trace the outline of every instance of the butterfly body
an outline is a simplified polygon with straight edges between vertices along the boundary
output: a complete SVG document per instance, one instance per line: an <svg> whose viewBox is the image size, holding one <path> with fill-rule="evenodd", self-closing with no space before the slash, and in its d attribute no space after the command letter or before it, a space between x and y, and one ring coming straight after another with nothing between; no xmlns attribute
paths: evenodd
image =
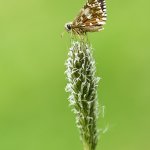
<svg viewBox="0 0 150 150"><path fill-rule="evenodd" d="M106 12L106 7L105 0L91 0L90 2L88 1L81 10L79 14L74 20L73 22L70 22L65 25L65 27L67 31L71 31L76 34L82 34L88 32L97 32L102 30L103 28L104 23L105 25L107 15Z"/></svg>

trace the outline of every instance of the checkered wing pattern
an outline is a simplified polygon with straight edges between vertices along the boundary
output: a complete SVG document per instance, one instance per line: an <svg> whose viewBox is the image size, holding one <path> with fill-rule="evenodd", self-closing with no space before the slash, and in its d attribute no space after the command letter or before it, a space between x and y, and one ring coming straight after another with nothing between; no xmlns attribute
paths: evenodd
<svg viewBox="0 0 150 150"><path fill-rule="evenodd" d="M94 32L102 30L107 18L106 9L106 5L105 0L91 0L91 1L89 0L84 6L81 10L79 14L75 19L72 24L72 28L74 28L74 30L78 30L78 32Z"/></svg>

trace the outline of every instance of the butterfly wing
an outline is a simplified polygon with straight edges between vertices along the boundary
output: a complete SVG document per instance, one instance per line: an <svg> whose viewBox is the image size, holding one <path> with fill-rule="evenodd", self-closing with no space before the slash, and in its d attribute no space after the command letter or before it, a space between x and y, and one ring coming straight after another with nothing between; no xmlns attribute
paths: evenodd
<svg viewBox="0 0 150 150"><path fill-rule="evenodd" d="M77 28L77 27L82 29L86 32L98 31L98 29L102 29L102 27L105 23L107 18L105 17L107 17L106 10L106 5L105 0L89 0L84 6L81 10L79 14L73 22L73 24L72 25Z"/></svg>

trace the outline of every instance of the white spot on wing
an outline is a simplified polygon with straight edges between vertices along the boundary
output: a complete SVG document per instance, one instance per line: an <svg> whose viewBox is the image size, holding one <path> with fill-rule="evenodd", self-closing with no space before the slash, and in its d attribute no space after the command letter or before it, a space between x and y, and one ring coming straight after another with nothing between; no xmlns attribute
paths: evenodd
<svg viewBox="0 0 150 150"><path fill-rule="evenodd" d="M98 31L100 31L104 29L105 28L102 28L98 29Z"/></svg>
<svg viewBox="0 0 150 150"><path fill-rule="evenodd" d="M82 15L80 19L81 19L82 22L83 18Z"/></svg>
<svg viewBox="0 0 150 150"><path fill-rule="evenodd" d="M91 19L92 18L92 14L88 14L85 16L89 19Z"/></svg>
<svg viewBox="0 0 150 150"><path fill-rule="evenodd" d="M95 7L97 5L93 4L92 7Z"/></svg>
<svg viewBox="0 0 150 150"><path fill-rule="evenodd" d="M104 14L103 12L102 16L106 17L107 15L108 14Z"/></svg>
<svg viewBox="0 0 150 150"><path fill-rule="evenodd" d="M84 10L84 14L87 16L89 13L89 8L87 8Z"/></svg>
<svg viewBox="0 0 150 150"><path fill-rule="evenodd" d="M106 23L103 21L97 23L100 25L104 25Z"/></svg>
<svg viewBox="0 0 150 150"><path fill-rule="evenodd" d="M105 17L103 17L102 20L106 21L108 19Z"/></svg>

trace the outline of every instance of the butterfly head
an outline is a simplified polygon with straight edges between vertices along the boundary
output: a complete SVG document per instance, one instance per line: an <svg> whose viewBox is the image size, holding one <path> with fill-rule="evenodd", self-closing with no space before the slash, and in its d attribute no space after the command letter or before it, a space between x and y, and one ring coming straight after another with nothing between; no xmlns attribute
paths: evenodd
<svg viewBox="0 0 150 150"><path fill-rule="evenodd" d="M68 32L71 31L72 27L72 22L67 23L65 24L65 28Z"/></svg>

